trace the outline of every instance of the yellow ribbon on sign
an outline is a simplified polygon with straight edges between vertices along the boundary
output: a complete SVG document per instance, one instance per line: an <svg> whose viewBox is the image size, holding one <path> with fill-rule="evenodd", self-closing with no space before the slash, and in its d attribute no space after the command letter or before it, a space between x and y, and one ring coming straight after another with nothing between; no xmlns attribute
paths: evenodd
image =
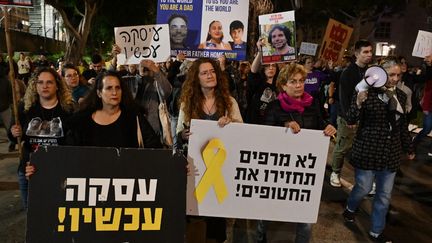
<svg viewBox="0 0 432 243"><path fill-rule="evenodd" d="M227 189L222 172L222 167L225 161L226 157L226 151L223 142L219 139L216 138L209 141L202 153L203 160L207 168L206 171L197 186L195 190L195 197L197 198L198 204L202 202L210 189L212 185L213 186L218 202L222 203L228 195Z"/></svg>

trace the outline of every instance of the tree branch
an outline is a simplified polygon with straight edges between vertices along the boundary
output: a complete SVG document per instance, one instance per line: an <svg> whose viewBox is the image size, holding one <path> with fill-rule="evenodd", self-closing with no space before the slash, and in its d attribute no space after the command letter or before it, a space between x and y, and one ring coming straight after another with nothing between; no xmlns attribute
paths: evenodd
<svg viewBox="0 0 432 243"><path fill-rule="evenodd" d="M356 18L355 17L349 14L343 10L341 9L339 9L339 13L340 12L347 17L352 20Z"/></svg>

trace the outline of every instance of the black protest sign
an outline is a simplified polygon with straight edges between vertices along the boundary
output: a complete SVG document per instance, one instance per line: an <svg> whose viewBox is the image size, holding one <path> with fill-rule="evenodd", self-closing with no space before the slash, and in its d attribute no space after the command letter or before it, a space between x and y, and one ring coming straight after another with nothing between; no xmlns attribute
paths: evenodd
<svg viewBox="0 0 432 243"><path fill-rule="evenodd" d="M30 179L28 216L27 223L27 242L77 242L150 242L154 243L159 242L183 242L185 226L186 183L185 158L173 156L171 150L124 149L79 147L48 147L42 148L31 157L37 172Z"/></svg>

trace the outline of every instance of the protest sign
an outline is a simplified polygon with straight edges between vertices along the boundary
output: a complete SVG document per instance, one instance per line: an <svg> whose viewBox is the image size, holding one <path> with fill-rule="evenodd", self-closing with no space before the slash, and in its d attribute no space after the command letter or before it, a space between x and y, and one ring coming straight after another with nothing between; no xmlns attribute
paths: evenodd
<svg viewBox="0 0 432 243"><path fill-rule="evenodd" d="M264 15L259 16L259 21L260 39L264 40L264 45L262 48L263 55L262 60L263 64L270 63L283 62L295 59L296 57L296 41L295 20L294 11L289 11L287 12L275 13Z"/></svg>
<svg viewBox="0 0 432 243"><path fill-rule="evenodd" d="M416 40L413 50L412 55L418 57L423 58L428 55L432 54L432 33L430 32L419 30Z"/></svg>
<svg viewBox="0 0 432 243"><path fill-rule="evenodd" d="M187 195L187 214L192 215L198 215L236 218L259 219L281 221L314 223L317 219L329 143L329 138L324 136L322 131L302 129L300 133L294 135L288 128L235 123L231 123L222 128L218 127L217 122L201 120L192 120L188 152L188 160L197 170L196 175L188 176Z"/></svg>
<svg viewBox="0 0 432 243"><path fill-rule="evenodd" d="M316 49L317 51L318 44L305 42L302 42L300 47L299 54L303 54L313 56L317 55L316 54Z"/></svg>
<svg viewBox="0 0 432 243"><path fill-rule="evenodd" d="M110 148L80 147L48 147L39 149L32 157L32 162L37 170L30 180L29 189L29 201L26 242L60 243L65 242L98 242L102 243L119 242L183 242L185 226L185 194L186 186L185 159L173 155L171 150L120 149Z"/></svg>
<svg viewBox="0 0 432 243"><path fill-rule="evenodd" d="M192 0L186 1L164 0L159 0L157 4L157 24L169 24L170 28L171 56L177 56L178 52L183 52L189 58L194 58L205 57L216 58L223 54L230 60L246 60L246 50L248 22L249 1L231 0Z"/></svg>
<svg viewBox="0 0 432 243"><path fill-rule="evenodd" d="M4 6L19 7L33 7L33 5L32 0L0 0L0 6Z"/></svg>
<svg viewBox="0 0 432 243"><path fill-rule="evenodd" d="M140 61L144 59L149 59L155 62L165 62L170 56L170 46L168 25L160 24L162 25L144 25L140 26L118 27L114 28L116 44L120 47L121 53L117 55L117 63L122 65L129 64L139 64Z"/></svg>
<svg viewBox="0 0 432 243"><path fill-rule="evenodd" d="M350 27L330 18L328 23L319 54L320 58L324 58L326 60L331 60L335 63L341 60L348 45L353 29Z"/></svg>

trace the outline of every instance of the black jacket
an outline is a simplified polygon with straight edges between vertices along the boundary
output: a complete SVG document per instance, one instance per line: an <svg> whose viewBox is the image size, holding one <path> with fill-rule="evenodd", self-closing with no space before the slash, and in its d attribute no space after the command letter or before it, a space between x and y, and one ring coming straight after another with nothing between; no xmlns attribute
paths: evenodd
<svg viewBox="0 0 432 243"><path fill-rule="evenodd" d="M290 121L295 121L299 124L301 128L321 130L325 128L329 123L323 119L318 100L314 99L313 103L308 107L306 107L303 113L295 112L286 112L281 108L280 101L277 99L272 102L269 105L265 115L264 124L267 125L284 127L285 122Z"/></svg>
<svg viewBox="0 0 432 243"><path fill-rule="evenodd" d="M344 69L340 77L339 82L338 92L339 100L339 105L338 116L342 117L342 118L346 119L346 114L349 108L351 103L351 99L355 91L355 86L363 79L366 68L360 68L356 63L352 63L345 69Z"/></svg>

